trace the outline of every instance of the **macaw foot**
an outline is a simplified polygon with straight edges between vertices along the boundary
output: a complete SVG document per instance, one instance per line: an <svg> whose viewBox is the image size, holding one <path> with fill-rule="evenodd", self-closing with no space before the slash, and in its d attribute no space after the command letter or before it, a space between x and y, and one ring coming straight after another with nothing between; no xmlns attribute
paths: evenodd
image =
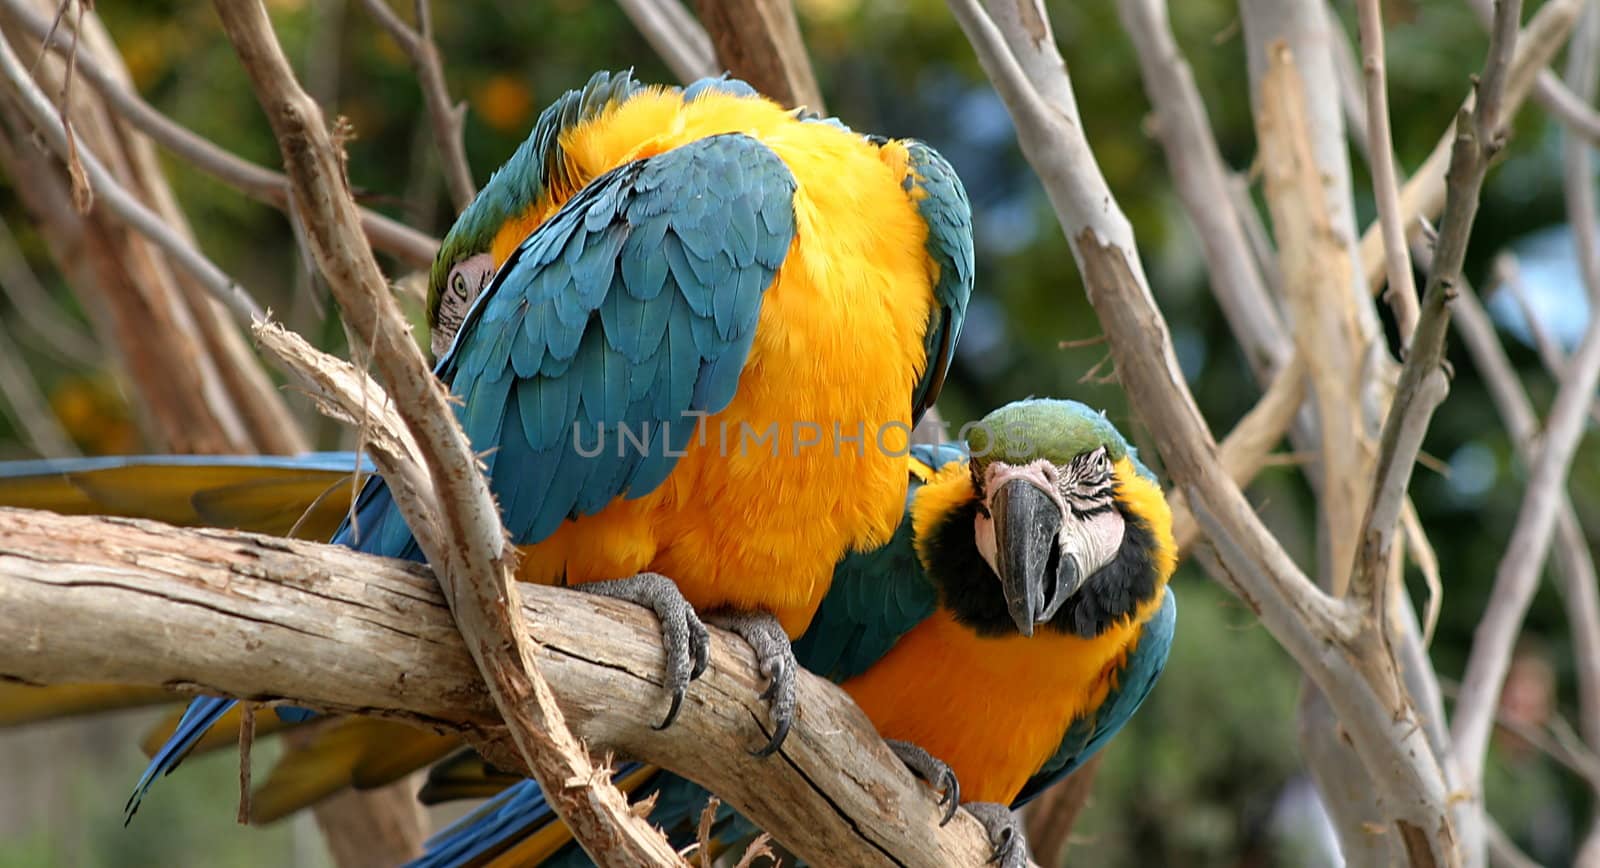
<svg viewBox="0 0 1600 868"><path fill-rule="evenodd" d="M657 573L642 573L629 578L584 583L576 586L579 590L626 601L651 609L660 620L662 640L666 659L664 688L671 693L671 705L664 720L655 729L660 730L672 725L678 715L689 683L703 674L708 664L709 635L699 616L670 579Z"/></svg>
<svg viewBox="0 0 1600 868"><path fill-rule="evenodd" d="M1026 868L1028 861L1028 847L1023 827L1007 805L990 802L974 802L964 805L965 809L981 823L988 832L993 851L990 861L996 863L1003 868Z"/></svg>
<svg viewBox="0 0 1600 868"><path fill-rule="evenodd" d="M894 754L914 773L942 793L938 805L946 809L939 825L944 826L953 818L960 803L960 791L959 782L953 770L944 762L934 757L921 747L911 742L887 739L886 743Z"/></svg>
<svg viewBox="0 0 1600 868"><path fill-rule="evenodd" d="M753 754L759 757L767 756L777 751L787 736L795 714L798 664L787 634L775 616L763 611L726 612L708 616L712 623L736 633L746 640L755 653L761 673L769 679L769 687L760 697L768 701L775 730L767 745Z"/></svg>

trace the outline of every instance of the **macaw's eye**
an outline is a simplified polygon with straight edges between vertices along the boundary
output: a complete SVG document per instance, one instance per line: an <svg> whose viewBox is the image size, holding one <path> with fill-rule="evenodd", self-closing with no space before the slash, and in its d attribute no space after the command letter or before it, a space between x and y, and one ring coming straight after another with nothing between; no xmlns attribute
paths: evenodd
<svg viewBox="0 0 1600 868"><path fill-rule="evenodd" d="M489 253L481 253L463 259L452 268L434 316L434 323L429 342L435 358L440 358L448 351L474 302L494 276L494 263Z"/></svg>

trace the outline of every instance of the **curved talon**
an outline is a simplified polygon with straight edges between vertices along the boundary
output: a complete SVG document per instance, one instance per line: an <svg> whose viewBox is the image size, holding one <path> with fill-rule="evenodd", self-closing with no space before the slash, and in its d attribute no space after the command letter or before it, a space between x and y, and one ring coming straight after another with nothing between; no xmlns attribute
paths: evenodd
<svg viewBox="0 0 1600 868"><path fill-rule="evenodd" d="M945 812L942 817L939 825L943 827L949 824L956 814L960 804L959 782L952 771L943 780L945 792L938 804L945 807Z"/></svg>
<svg viewBox="0 0 1600 868"><path fill-rule="evenodd" d="M789 639L776 617L767 612L730 612L710 616L711 622L730 630L743 637L755 653L759 670L770 682L759 698L769 703L774 729L772 736L764 747L751 752L755 757L767 757L778 751L789 734L795 713L798 664Z"/></svg>
<svg viewBox="0 0 1600 868"><path fill-rule="evenodd" d="M993 853L989 862L997 864L1004 868L1025 868L1028 861L1028 851L1025 835L1019 823L1007 806L990 802L967 803L966 808L988 831Z"/></svg>
<svg viewBox="0 0 1600 868"><path fill-rule="evenodd" d="M669 709L664 719L659 724L651 726L654 731L662 731L669 727L676 719L681 710L682 701L687 692L685 688L678 688L673 691Z"/></svg>
<svg viewBox="0 0 1600 868"><path fill-rule="evenodd" d="M699 616L670 579L655 573L642 573L631 578L587 583L576 586L582 591L634 603L654 611L659 621L665 661L663 687L672 698L665 719L653 729L664 730L674 722L680 713L689 683L702 675L708 663L709 635Z"/></svg>
<svg viewBox="0 0 1600 868"><path fill-rule="evenodd" d="M916 775L941 792L937 805L945 809L939 825L943 827L951 821L960 805L960 787L958 778L948 765L912 742L890 739L885 742L900 761Z"/></svg>

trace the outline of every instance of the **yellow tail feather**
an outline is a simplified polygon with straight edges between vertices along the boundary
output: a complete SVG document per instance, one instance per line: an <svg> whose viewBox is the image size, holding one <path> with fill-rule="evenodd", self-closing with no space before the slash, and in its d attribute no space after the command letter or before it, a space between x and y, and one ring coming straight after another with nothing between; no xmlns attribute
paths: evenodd
<svg viewBox="0 0 1600 868"><path fill-rule="evenodd" d="M0 729L54 719L165 703L180 700L180 695L161 688L135 687L111 684L82 684L34 686L0 682Z"/></svg>

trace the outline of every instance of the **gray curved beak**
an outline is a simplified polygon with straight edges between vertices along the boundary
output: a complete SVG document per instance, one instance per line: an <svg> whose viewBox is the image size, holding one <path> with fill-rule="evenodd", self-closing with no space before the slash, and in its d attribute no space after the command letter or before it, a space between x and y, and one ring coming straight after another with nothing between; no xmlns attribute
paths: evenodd
<svg viewBox="0 0 1600 868"><path fill-rule="evenodd" d="M1050 496L1027 479L1011 479L991 495L990 508L993 520L1000 578L1009 613L1022 636L1032 636L1035 625L1053 617L1082 580L1076 559L1059 550L1059 537L1065 517Z"/></svg>

